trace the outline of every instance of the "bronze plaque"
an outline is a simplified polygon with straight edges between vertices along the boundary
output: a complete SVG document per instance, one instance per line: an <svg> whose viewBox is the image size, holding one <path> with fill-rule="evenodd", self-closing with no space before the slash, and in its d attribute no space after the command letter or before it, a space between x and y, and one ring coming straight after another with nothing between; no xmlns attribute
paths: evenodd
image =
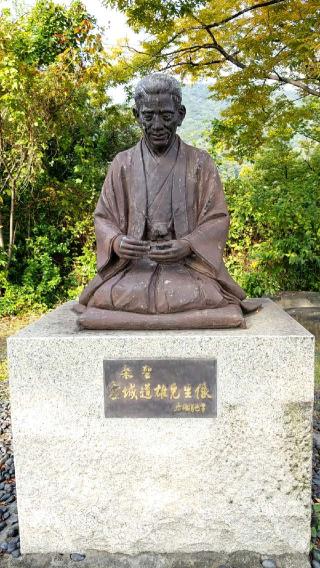
<svg viewBox="0 0 320 568"><path fill-rule="evenodd" d="M105 417L132 417L136 418L159 417L169 418L190 417L194 418L215 417L217 412L217 377L216 360L198 359L159 359L137 360L128 359L124 360L104 360L104 385Z"/></svg>

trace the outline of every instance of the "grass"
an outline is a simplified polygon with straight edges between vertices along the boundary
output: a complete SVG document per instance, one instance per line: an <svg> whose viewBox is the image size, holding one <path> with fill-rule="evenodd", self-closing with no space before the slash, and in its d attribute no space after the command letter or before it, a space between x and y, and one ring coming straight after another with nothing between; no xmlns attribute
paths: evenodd
<svg viewBox="0 0 320 568"><path fill-rule="evenodd" d="M39 318L39 313L35 314L30 314L12 317L5 317L0 320L0 383L7 381L8 377L7 354L7 347L6 342L7 338L15 333L27 325Z"/></svg>
<svg viewBox="0 0 320 568"><path fill-rule="evenodd" d="M5 359L0 361L0 381L4 381L7 380L8 372L8 367L7 360Z"/></svg>

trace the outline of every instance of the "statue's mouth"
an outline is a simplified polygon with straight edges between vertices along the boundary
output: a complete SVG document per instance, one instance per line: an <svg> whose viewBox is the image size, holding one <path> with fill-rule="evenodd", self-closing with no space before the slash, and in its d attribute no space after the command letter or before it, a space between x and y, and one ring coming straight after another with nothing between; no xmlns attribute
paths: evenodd
<svg viewBox="0 0 320 568"><path fill-rule="evenodd" d="M167 135L166 133L157 134L151 133L150 136L153 140L158 141L162 141L166 140L168 136Z"/></svg>

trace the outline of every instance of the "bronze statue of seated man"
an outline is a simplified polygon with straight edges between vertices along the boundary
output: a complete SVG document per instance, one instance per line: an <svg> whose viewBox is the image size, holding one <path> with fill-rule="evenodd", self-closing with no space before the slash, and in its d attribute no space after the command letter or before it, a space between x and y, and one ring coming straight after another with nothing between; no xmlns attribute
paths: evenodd
<svg viewBox="0 0 320 568"><path fill-rule="evenodd" d="M98 273L82 292L76 310L79 314L78 322L81 327L91 329L177 329L245 327L244 312L256 309L258 303L245 301L245 293L231 278L223 264L223 253L228 232L229 220L222 186L216 166L207 152L185 144L176 134L176 128L182 124L186 111L182 104L180 84L172 77L157 72L142 79L136 87L134 114L143 131L143 137L136 146L118 154L110 166L95 212Z"/></svg>

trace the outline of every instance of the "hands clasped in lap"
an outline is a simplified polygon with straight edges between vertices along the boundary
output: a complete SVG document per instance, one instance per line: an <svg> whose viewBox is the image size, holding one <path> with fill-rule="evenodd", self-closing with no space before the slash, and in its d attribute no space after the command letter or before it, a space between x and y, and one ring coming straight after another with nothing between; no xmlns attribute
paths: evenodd
<svg viewBox="0 0 320 568"><path fill-rule="evenodd" d="M139 259L146 256L153 261L161 263L174 262L181 260L191 254L191 248L188 242L183 239L164 241L147 241L139 240L122 235L120 235L115 239L113 247L116 254L121 258L132 260Z"/></svg>

